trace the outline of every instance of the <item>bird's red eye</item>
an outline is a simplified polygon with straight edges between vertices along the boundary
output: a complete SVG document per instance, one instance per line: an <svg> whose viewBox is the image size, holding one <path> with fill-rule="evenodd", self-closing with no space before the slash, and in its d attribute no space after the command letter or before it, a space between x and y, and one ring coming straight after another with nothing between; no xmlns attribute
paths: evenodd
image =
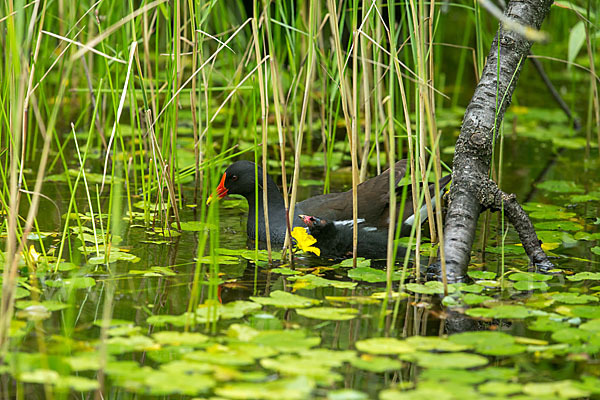
<svg viewBox="0 0 600 400"><path fill-rule="evenodd" d="M236 181L238 180L238 176L236 175L232 175L231 178L231 180L235 182Z"/></svg>

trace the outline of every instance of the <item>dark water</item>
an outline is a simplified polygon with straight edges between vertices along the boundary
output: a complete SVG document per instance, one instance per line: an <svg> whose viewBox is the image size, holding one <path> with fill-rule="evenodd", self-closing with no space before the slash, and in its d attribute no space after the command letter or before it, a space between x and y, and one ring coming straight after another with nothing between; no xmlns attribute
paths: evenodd
<svg viewBox="0 0 600 400"><path fill-rule="evenodd" d="M136 334L147 335L166 329L183 330L178 326L155 326L146 321L152 315L181 315L187 311L194 280L198 234L184 231L179 237L160 244L151 242L165 239L149 233L141 225L123 222L122 242L117 246L140 258L137 263L121 262L95 266L85 263L85 256L75 249L82 244L74 235L70 241L71 261L78 266L74 271L59 273L63 280L71 276L89 276L96 280L95 286L70 292L47 286L45 281L56 279L52 274L41 274L39 299L60 301L74 306L68 310L55 311L41 323L41 331L30 328L25 336L11 342L11 350L27 353L38 352L40 333L47 344L47 354L58 358L97 346L101 331L94 322L102 319L107 293L114 293L110 308L113 319L129 321ZM320 287L309 289L296 287L285 275L271 271L269 266L242 258L237 264L219 264L221 304L248 299L252 296L266 297L279 290L324 301L325 306L355 308L359 317L344 321L306 318L290 308L276 308L268 306L239 318L219 320L214 329L201 322L190 331L207 333L217 343L222 343L231 324L244 324L258 330L273 329L300 330L320 339L317 348L333 350L354 350L356 342L364 339L385 336L400 338L415 336L437 336L466 331L490 330L508 333L512 336L553 342L552 332L535 330L524 319L502 318L471 318L464 314L465 308L452 309L440 304L441 297L408 292L408 297L390 303L381 319L382 306L379 301L360 303L374 293L385 291L385 284L360 281L355 288ZM573 181L587 192L598 191L598 159L589 161L582 157L584 149L562 150L550 142L507 134L504 150L505 158L502 173L502 188L531 203L553 204L574 215L568 218L582 225L583 230L591 234L598 232L599 205L597 201L575 202L571 200L572 193L557 193L537 188L535 184L549 180ZM597 345L579 348L569 352L540 357L531 351L512 356L490 357L488 366L516 368L512 383L579 379L582 374L597 375ZM556 265L567 272L556 274L543 291L485 289L483 293L505 304L525 303L540 293L569 292L598 295L598 281L570 282L564 277L576 272L598 270L598 257L590 249L599 244L597 240L568 240L552 251ZM325 396L330 390L348 388L363 392L369 398L376 398L381 390L400 384L417 384L420 374L434 369L403 361L402 367L383 372L374 372L346 365L334 369L342 377L334 382L317 384L316 397ZM505 265L499 252L481 252L481 233L486 219L482 216L470 269L495 272L498 277L505 271L528 271L527 256L511 254L519 240L512 228L506 236ZM222 248L243 250L255 245L247 241L245 230L246 214L241 208L225 208L225 201L220 209L219 241ZM40 230L50 232L60 230L69 197L61 184L47 183L44 188L58 206L43 200L40 209ZM298 255L294 263L297 270L339 282L351 282L346 268L314 270L317 267L331 267L336 261L321 259L311 255ZM133 398L151 393L178 397L184 392L173 391L153 392L152 385L133 386L111 378L110 373L105 385L111 398ZM10 368L6 367L1 380L3 396L23 395L27 398L43 398L45 393L42 385L30 382L17 387ZM136 361L137 365L159 368L164 361L150 350L133 350L118 354L115 359ZM496 213L489 216L488 250L500 247L501 223ZM265 382L275 381L283 376L256 364L241 370L267 373ZM193 221L199 218L194 208L185 207L180 214L182 221ZM199 303L210 302L209 285L201 284ZM319 193L320 186L301 188L300 199ZM346 190L350 183L348 174L335 182L335 189ZM56 247L58 239L50 237L43 240L46 249ZM170 273L150 273L154 267L169 267ZM348 303L333 299L351 295L356 302ZM204 266L199 280L206 283L209 269ZM95 371L84 371L78 374L95 380ZM192 201L191 187L183 191L187 202ZM237 378L219 380L215 387L220 387ZM58 391L56 396L67 398L68 391ZM398 291L400 283L396 280L393 290ZM314 178L319 178L319 169L314 169ZM372 264L375 268L383 269L383 264ZM87 204L82 196L77 204ZM178 359L176 355L170 354L167 359Z"/></svg>

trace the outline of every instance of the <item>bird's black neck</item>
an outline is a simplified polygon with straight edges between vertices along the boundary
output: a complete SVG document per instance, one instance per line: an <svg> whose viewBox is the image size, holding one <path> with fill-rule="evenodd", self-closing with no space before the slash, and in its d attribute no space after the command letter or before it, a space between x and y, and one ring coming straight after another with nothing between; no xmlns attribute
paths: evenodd
<svg viewBox="0 0 600 400"><path fill-rule="evenodd" d="M283 243L285 236L286 228L286 212L283 198L277 186L270 176L267 175L267 196L269 223L271 242ZM262 185L262 177L259 176L258 192L254 192L246 196L249 206L249 213L247 223L247 234L252 239L256 239L258 232L258 240L262 241L266 241L266 234Z"/></svg>

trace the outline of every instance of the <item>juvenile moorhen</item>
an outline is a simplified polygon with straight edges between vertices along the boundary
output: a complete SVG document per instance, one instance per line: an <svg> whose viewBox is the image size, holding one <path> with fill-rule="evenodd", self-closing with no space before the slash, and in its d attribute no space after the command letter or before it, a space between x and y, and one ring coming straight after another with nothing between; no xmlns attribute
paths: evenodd
<svg viewBox="0 0 600 400"><path fill-rule="evenodd" d="M262 191L262 168L249 161L237 161L226 169L216 190L218 197L222 198L229 194L238 194L245 197L249 205L249 211L247 223L247 234L251 239L255 239L256 226L255 215L258 208L258 240L265 241L266 237L264 218L262 192L258 195L258 207L255 197L255 168L257 169L258 183L258 188ZM358 218L365 221L365 225L387 231L389 211L389 170L358 185L357 189L358 205ZM316 216L327 221L343 221L352 219L352 190L344 192L320 195L309 198L296 204L293 217L289 219L293 226L304 226L298 218L298 214ZM271 177L267 175L268 208L271 243L284 243L286 228L286 212L283 198L277 186ZM395 165L395 177L396 185L404 177L406 170L406 160L400 160ZM406 199L403 217L403 221L409 219L413 212L410 192ZM451 176L446 176L440 180L440 186L444 186L449 180ZM397 193L401 193L402 187L397 187ZM429 188L432 192L433 184Z"/></svg>
<svg viewBox="0 0 600 400"><path fill-rule="evenodd" d="M311 235L318 241L314 245L321 250L320 255L325 257L340 258L352 256L353 246L353 220L339 221L327 221L321 218L307 215L299 215L300 220L305 224ZM357 220L358 226L357 254L361 257L373 259L386 257L388 232L387 228L378 228L366 225L362 219ZM398 255L403 256L406 250L404 247L398 247Z"/></svg>

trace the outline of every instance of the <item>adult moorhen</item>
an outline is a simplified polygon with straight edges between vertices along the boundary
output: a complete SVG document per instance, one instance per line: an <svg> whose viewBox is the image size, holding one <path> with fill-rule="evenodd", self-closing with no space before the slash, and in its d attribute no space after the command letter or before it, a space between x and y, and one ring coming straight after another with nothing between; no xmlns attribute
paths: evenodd
<svg viewBox="0 0 600 400"><path fill-rule="evenodd" d="M258 207L258 240L265 241L266 235L263 207L263 197L261 193L255 197L256 186L262 191L262 168L249 161L237 161L226 169L216 190L218 197L222 198L229 194L238 194L245 197L249 205L249 211L247 223L247 234L251 239L255 239L256 225L255 215ZM358 218L364 220L366 225L377 228L384 228L387 232L389 209L389 170L358 185L357 189L358 205ZM297 218L300 214L317 216L327 221L343 221L352 219L352 190L316 196L297 203L295 207L294 216L289 220L295 226L303 226L302 222ZM283 243L287 229L286 222L286 212L283 198L277 186L271 177L267 174L268 211L271 243ZM395 177L396 185L404 177L406 170L406 160L400 160L395 165ZM403 221L409 219L412 213L412 201L409 193L404 210ZM258 187L255 183L255 172L258 177ZM447 183L450 177L448 176L441 179ZM258 196L258 206L255 200ZM441 186L446 184L440 181ZM397 192L403 189L398 187Z"/></svg>

